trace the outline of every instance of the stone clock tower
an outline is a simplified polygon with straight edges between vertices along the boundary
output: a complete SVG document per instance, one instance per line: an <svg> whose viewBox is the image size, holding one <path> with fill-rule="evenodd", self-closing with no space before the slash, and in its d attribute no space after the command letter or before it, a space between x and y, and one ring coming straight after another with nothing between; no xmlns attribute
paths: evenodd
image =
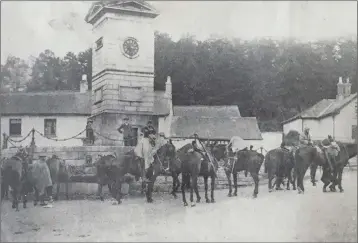
<svg viewBox="0 0 358 243"><path fill-rule="evenodd" d="M85 19L87 23L92 24L93 39L92 76L92 108L91 117L95 131L99 131L102 135L115 139L121 139L122 137L117 130L121 123L124 117L128 117L130 122L134 127L134 136L136 137L139 130L145 125L148 120L153 120L155 125L154 112L155 95L154 90L154 31L151 26L154 18L158 16L157 12L152 6L145 2L140 0L133 0L131 1L121 0L115 1L102 1L93 4ZM119 145L123 143L115 142L96 135L96 144L105 145Z"/></svg>

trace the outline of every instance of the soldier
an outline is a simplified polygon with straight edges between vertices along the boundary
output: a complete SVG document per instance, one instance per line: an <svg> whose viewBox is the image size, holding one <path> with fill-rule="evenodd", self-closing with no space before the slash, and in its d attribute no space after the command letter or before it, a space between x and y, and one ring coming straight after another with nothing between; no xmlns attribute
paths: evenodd
<svg viewBox="0 0 358 243"><path fill-rule="evenodd" d="M300 139L300 143L304 145L312 145L312 142L310 132L309 132L310 130L307 126L304 130L304 134L302 135Z"/></svg>
<svg viewBox="0 0 358 243"><path fill-rule="evenodd" d="M126 116L123 120L124 123L117 129L119 133L123 134L124 146L132 146L133 144L132 139L133 141L132 134L132 126L129 122L128 116L127 118Z"/></svg>
<svg viewBox="0 0 358 243"><path fill-rule="evenodd" d="M93 122L92 120L88 120L87 122L86 129L86 137L90 145L93 145L94 143L94 134L92 126Z"/></svg>
<svg viewBox="0 0 358 243"><path fill-rule="evenodd" d="M152 124L152 121L148 121L146 126L143 129L144 136L145 138L149 138L150 142L153 147L155 146L155 139L156 131Z"/></svg>

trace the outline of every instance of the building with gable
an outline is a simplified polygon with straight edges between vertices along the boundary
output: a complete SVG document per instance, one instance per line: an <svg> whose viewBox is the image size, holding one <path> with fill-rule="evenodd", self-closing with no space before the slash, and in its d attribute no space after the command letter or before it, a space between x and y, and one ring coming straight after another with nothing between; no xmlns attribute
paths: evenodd
<svg viewBox="0 0 358 243"><path fill-rule="evenodd" d="M117 128L121 125L124 117L128 117L134 129L134 133L139 137L139 132L150 119L159 132L164 132L166 136L178 139L186 139L196 133L202 138L219 141L228 141L233 136L239 136L247 140L262 140L256 117L241 117L240 112L237 106L172 106L172 84L169 76L166 82L165 91L154 90L154 31L152 27L153 20L160 14L151 5L141 0L118 0L114 1L103 1L94 3L84 20L93 26L92 90L88 92L85 81L81 81L81 92L18 93L13 93L1 95L0 109L2 109L1 130L15 140L22 140L33 127L47 137L56 138L67 138L75 135L84 129L88 119L92 119L94 130L104 136L96 136L95 145L123 145L122 135L117 132ZM69 146L82 145L81 137L65 141L53 141L36 135L36 146ZM27 137L21 144L30 145L31 138Z"/></svg>
<svg viewBox="0 0 358 243"><path fill-rule="evenodd" d="M330 135L338 141L350 143L353 143L357 137L357 93L351 94L351 84L348 78L345 83L340 76L337 86L337 94L335 99L323 99L311 107L291 118L283 122L283 131L285 135L291 130L295 130L302 133L305 127L310 128L310 132L313 140L321 140Z"/></svg>

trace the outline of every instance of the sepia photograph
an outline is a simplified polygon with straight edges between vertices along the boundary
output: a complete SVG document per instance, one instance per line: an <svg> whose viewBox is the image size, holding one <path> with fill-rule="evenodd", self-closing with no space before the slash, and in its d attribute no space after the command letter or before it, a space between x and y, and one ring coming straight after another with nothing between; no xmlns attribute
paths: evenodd
<svg viewBox="0 0 358 243"><path fill-rule="evenodd" d="M357 113L357 1L155 1L133 0L67 1L32 1L6 0L1 2L0 159L0 199L0 242L357 242Z"/></svg>

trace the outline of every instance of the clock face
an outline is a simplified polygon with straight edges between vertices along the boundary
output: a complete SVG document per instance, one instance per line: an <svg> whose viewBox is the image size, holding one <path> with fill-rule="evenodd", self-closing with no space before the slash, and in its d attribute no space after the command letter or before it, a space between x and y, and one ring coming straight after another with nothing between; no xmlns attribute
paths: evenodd
<svg viewBox="0 0 358 243"><path fill-rule="evenodd" d="M131 37L128 37L123 43L123 51L125 56L129 58L133 58L137 57L138 52L139 50L139 46L138 42L135 38Z"/></svg>

